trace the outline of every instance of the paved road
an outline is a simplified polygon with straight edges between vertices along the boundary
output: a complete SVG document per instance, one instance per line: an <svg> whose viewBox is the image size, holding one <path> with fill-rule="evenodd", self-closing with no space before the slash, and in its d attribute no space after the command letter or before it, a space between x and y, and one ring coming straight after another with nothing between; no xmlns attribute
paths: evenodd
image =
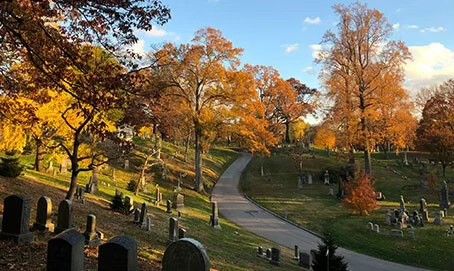
<svg viewBox="0 0 454 271"><path fill-rule="evenodd" d="M284 221L264 210L248 200L239 192L238 188L241 174L251 159L251 155L247 154L242 154L223 174L220 178L215 187L212 194L212 200L217 201L220 213L227 219L252 232L285 247L293 249L294 245L298 245L301 250L308 252L312 249L317 249L317 244L321 242L318 237L302 229ZM351 270L356 271L409 271L424 270L387 261L361 254L341 248L338 248L338 253L344 256L348 263ZM363 241L368 243L368 240Z"/></svg>

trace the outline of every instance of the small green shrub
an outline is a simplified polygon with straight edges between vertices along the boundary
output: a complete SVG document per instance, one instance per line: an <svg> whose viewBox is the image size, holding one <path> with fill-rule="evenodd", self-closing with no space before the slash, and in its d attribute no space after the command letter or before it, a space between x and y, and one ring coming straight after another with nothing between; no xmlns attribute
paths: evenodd
<svg viewBox="0 0 454 271"><path fill-rule="evenodd" d="M136 188L137 188L138 182L135 180L130 180L127 185L127 190L131 192L135 192Z"/></svg>
<svg viewBox="0 0 454 271"><path fill-rule="evenodd" d="M13 178L20 176L22 172L24 167L20 164L19 159L18 157L14 157L8 156L9 157L4 157L0 158L0 174L1 176L10 177L15 177Z"/></svg>
<svg viewBox="0 0 454 271"><path fill-rule="evenodd" d="M123 196L121 193L116 193L112 200L111 204L111 208L114 212L115 211L123 213L125 209L125 206Z"/></svg>
<svg viewBox="0 0 454 271"><path fill-rule="evenodd" d="M335 244L334 239L330 233L325 233L322 239L323 243L318 245L318 250L314 251L314 258L312 262L312 267L314 271L323 271L327 270L336 271L347 271L348 264L344 262L344 257L336 255L334 254L338 247ZM327 265L328 261L329 257L329 270Z"/></svg>

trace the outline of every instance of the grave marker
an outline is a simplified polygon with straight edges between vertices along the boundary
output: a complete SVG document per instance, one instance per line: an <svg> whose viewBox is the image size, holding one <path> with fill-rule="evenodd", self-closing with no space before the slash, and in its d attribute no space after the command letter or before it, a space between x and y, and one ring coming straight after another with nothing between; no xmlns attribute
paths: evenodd
<svg viewBox="0 0 454 271"><path fill-rule="evenodd" d="M33 226L33 229L46 232L47 231L54 231L54 225L51 221L52 209L52 203L50 198L45 196L41 196L38 201L37 208L36 221Z"/></svg>
<svg viewBox="0 0 454 271"><path fill-rule="evenodd" d="M55 233L59 233L67 229L72 228L73 221L72 208L72 202L66 199L60 202L58 210L57 225L55 229Z"/></svg>
<svg viewBox="0 0 454 271"><path fill-rule="evenodd" d="M62 232L53 238L48 241L47 256L47 271L84 271L84 236L74 229L69 229Z"/></svg>
<svg viewBox="0 0 454 271"><path fill-rule="evenodd" d="M30 209L30 200L26 198L20 196L14 195L10 195L4 199L3 210L2 226L0 234L0 239L12 239L15 243L19 244L23 244L30 243L33 239L33 233L29 232Z"/></svg>
<svg viewBox="0 0 454 271"><path fill-rule="evenodd" d="M184 238L170 244L165 251L164 256L162 262L162 270L165 271L209 271L211 266L210 261L205 249L201 243L193 239L189 238Z"/></svg>
<svg viewBox="0 0 454 271"><path fill-rule="evenodd" d="M137 242L133 239L127 236L118 236L113 238L108 242L100 246L99 245L98 266L98 271L138 271L137 254Z"/></svg>

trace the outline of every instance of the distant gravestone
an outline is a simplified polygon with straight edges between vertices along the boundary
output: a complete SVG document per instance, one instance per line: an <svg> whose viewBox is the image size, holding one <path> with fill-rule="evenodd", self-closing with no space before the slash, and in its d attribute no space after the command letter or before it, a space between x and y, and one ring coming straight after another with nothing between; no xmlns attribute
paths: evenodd
<svg viewBox="0 0 454 271"><path fill-rule="evenodd" d="M124 162L124 168L125 170L129 170L130 164L129 165L129 161L127 158Z"/></svg>
<svg viewBox="0 0 454 271"><path fill-rule="evenodd" d="M378 224L374 224L374 230L376 233L380 233L380 228Z"/></svg>
<svg viewBox="0 0 454 271"><path fill-rule="evenodd" d="M172 211L172 202L169 200L167 200L166 203L166 213L170 213L171 215Z"/></svg>
<svg viewBox="0 0 454 271"><path fill-rule="evenodd" d="M300 252L299 254L299 258L298 265L306 269L310 269L310 268L312 264L311 255L307 253L303 252Z"/></svg>
<svg viewBox="0 0 454 271"><path fill-rule="evenodd" d="M176 209L180 209L184 207L184 195L180 194L181 193L177 193L174 195L173 202L173 208Z"/></svg>
<svg viewBox="0 0 454 271"><path fill-rule="evenodd" d="M265 253L265 255L267 259L271 259L271 250L272 249L268 248Z"/></svg>
<svg viewBox="0 0 454 271"><path fill-rule="evenodd" d="M400 195L400 211L402 212L406 211L406 208L404 199L403 195Z"/></svg>
<svg viewBox="0 0 454 271"><path fill-rule="evenodd" d="M169 217L169 235L168 242L170 243L174 242L178 240L178 220L175 218L171 217L170 219Z"/></svg>
<svg viewBox="0 0 454 271"><path fill-rule="evenodd" d="M52 203L50 198L45 196L41 196L38 201L37 208L36 221L33 226L33 229L40 231L46 232L47 231L53 231L54 229L54 225L51 221L52 209Z"/></svg>
<svg viewBox="0 0 454 271"><path fill-rule="evenodd" d="M270 263L274 265L280 265L280 250L277 248L273 248L275 247L271 248L271 256Z"/></svg>
<svg viewBox="0 0 454 271"><path fill-rule="evenodd" d="M162 195L160 191L159 187L156 187L155 194L155 203L158 207L161 201L161 197Z"/></svg>
<svg viewBox="0 0 454 271"><path fill-rule="evenodd" d="M373 223L372 222L368 222L368 226L369 230L373 231L374 229Z"/></svg>
<svg viewBox="0 0 454 271"><path fill-rule="evenodd" d="M146 218L148 214L148 208L146 204L147 203L143 203L141 207L140 217L139 219L139 223L140 227L144 227L146 224Z"/></svg>
<svg viewBox="0 0 454 271"><path fill-rule="evenodd" d="M127 214L130 214L134 209L134 203L133 198L132 198L129 196L125 196L124 205L125 210Z"/></svg>
<svg viewBox="0 0 454 271"><path fill-rule="evenodd" d="M210 261L205 249L201 243L193 239L189 238L184 238L170 244L165 251L164 256L162 262L162 270L165 271L209 271L211 266Z"/></svg>
<svg viewBox="0 0 454 271"><path fill-rule="evenodd" d="M443 216L443 211L438 211L440 212L437 212L433 222L436 225L442 225L444 223Z"/></svg>
<svg viewBox="0 0 454 271"><path fill-rule="evenodd" d="M419 203L420 207L419 208L419 212L422 213L427 210L427 203L425 199L423 198L421 198Z"/></svg>
<svg viewBox="0 0 454 271"><path fill-rule="evenodd" d="M309 172L307 177L308 181L308 184L312 184L313 183L312 178L312 174L310 173Z"/></svg>
<svg viewBox="0 0 454 271"><path fill-rule="evenodd" d="M74 229L69 229L64 231L48 241L47 256L47 271L84 271L84 236Z"/></svg>
<svg viewBox="0 0 454 271"><path fill-rule="evenodd" d="M19 244L23 244L30 243L33 239L33 233L29 232L30 209L30 200L16 195L12 195L4 198L4 204L1 233L0 234L0 238L5 239L12 239L15 243Z"/></svg>
<svg viewBox="0 0 454 271"><path fill-rule="evenodd" d="M67 200L64 200L60 202L58 210L57 223L57 225L55 229L55 233L59 233L63 231L72 227L73 222L72 205L71 201Z"/></svg>
<svg viewBox="0 0 454 271"><path fill-rule="evenodd" d="M294 247L294 259L297 260L299 259L299 248L296 244Z"/></svg>
<svg viewBox="0 0 454 271"><path fill-rule="evenodd" d="M141 213L140 209L136 208L134 211L134 218L133 222L135 223L139 223L140 221L140 213Z"/></svg>
<svg viewBox="0 0 454 271"><path fill-rule="evenodd" d="M100 244L100 240L96 231L96 216L93 214L89 214L87 217L86 229L83 235L84 235L85 240L85 244L93 247L97 246Z"/></svg>
<svg viewBox="0 0 454 271"><path fill-rule="evenodd" d="M137 242L133 239L129 237L125 236L117 236L112 239L108 242L100 246L99 245L98 266L98 271L138 271L137 254Z"/></svg>
<svg viewBox="0 0 454 271"><path fill-rule="evenodd" d="M185 229L181 227L179 227L178 230L178 238L181 239L185 238L186 236L186 231L187 233L186 229Z"/></svg>
<svg viewBox="0 0 454 271"><path fill-rule="evenodd" d="M326 170L324 176L324 183L325 185L329 185L330 183L329 173L328 170Z"/></svg>
<svg viewBox="0 0 454 271"><path fill-rule="evenodd" d="M221 227L219 224L218 207L217 203L218 202L214 201L212 202L211 203L212 211L210 217L210 225L215 228L218 229L222 228Z"/></svg>

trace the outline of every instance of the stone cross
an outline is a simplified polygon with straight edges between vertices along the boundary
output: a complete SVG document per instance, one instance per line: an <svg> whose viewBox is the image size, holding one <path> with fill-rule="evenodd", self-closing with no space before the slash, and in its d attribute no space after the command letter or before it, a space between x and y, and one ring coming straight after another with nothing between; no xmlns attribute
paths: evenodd
<svg viewBox="0 0 454 271"><path fill-rule="evenodd" d="M270 263L274 265L280 265L280 250L277 248L273 247L272 249L271 247L271 256Z"/></svg>
<svg viewBox="0 0 454 271"><path fill-rule="evenodd" d="M33 241L33 233L29 232L30 209L30 200L26 198L19 196L15 195L11 195L4 199L3 208L3 213L2 226L0 236L3 239L9 239L13 240L17 244L25 244L29 243Z"/></svg>
<svg viewBox="0 0 454 271"><path fill-rule="evenodd" d="M49 231L53 232L54 230L54 225L51 221L52 209L52 203L50 198L45 196L43 196L39 198L37 206L36 222L34 223L33 228L40 231L45 231L43 232Z"/></svg>
<svg viewBox="0 0 454 271"><path fill-rule="evenodd" d="M85 244L91 246L91 247L95 247L99 245L100 241L97 234L96 229L96 216L93 214L89 214L87 217L86 229L83 235L84 235L85 240Z"/></svg>
<svg viewBox="0 0 454 271"><path fill-rule="evenodd" d="M74 229L69 229L64 231L48 241L47 254L47 271L84 271L84 236Z"/></svg>
<svg viewBox="0 0 454 271"><path fill-rule="evenodd" d="M65 200L61 201L59 205L58 212L57 221L57 225L55 229L55 233L59 233L67 229L72 228L73 220L72 208L72 204L71 201L65 199Z"/></svg>
<svg viewBox="0 0 454 271"><path fill-rule="evenodd" d="M170 219L169 217L169 235L168 242L170 243L174 242L178 240L178 220L175 218L171 217Z"/></svg>
<svg viewBox="0 0 454 271"><path fill-rule="evenodd" d="M162 261L162 270L165 271L188 270L209 271L211 266L209 257L203 245L199 242L193 239L189 238L184 238L170 244L167 248L164 254Z"/></svg>
<svg viewBox="0 0 454 271"><path fill-rule="evenodd" d="M98 266L98 271L110 271L114 270L131 271L135 271L139 270L138 268L137 253L137 242L133 239L127 236L118 236L113 238L108 242L100 246L99 245Z"/></svg>
<svg viewBox="0 0 454 271"><path fill-rule="evenodd" d="M212 204L211 205L212 209L210 217L210 225L215 228L219 229L221 228L219 224L218 209L217 203L218 202L214 201L210 203Z"/></svg>

